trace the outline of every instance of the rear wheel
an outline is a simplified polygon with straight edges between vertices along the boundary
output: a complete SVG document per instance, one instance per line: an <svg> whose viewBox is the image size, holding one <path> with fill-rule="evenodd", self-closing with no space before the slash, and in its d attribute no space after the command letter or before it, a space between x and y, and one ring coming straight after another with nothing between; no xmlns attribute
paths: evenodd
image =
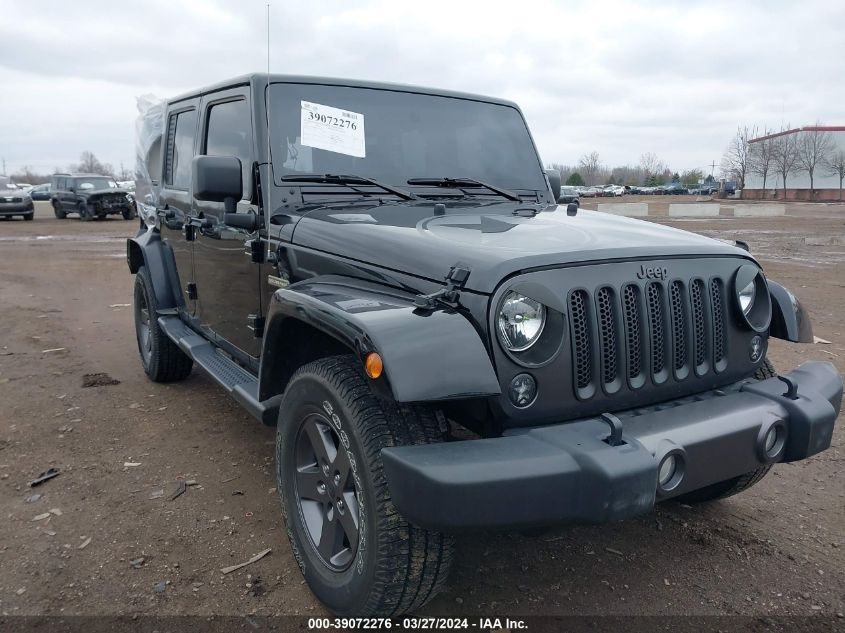
<svg viewBox="0 0 845 633"><path fill-rule="evenodd" d="M149 378L155 382L170 382L182 380L189 375L193 362L161 329L157 322L157 304L151 279L145 266L141 266L136 275L134 293L134 315L138 347L144 369Z"/></svg>
<svg viewBox="0 0 845 633"><path fill-rule="evenodd" d="M374 396L354 356L336 356L315 361L299 369L290 381L281 403L277 433L277 480L288 536L301 571L315 596L333 612L345 616L397 616L419 608L438 593L445 581L452 561L452 537L408 524L392 504L380 456L381 448L395 445L440 442L445 438L434 411L426 407L401 405L384 401Z"/></svg>
<svg viewBox="0 0 845 633"><path fill-rule="evenodd" d="M729 497L744 491L759 482L771 469L772 464L767 464L745 474L678 496L675 500L684 503L692 504L712 501ZM772 363L766 358L754 374L754 379L763 380L778 376Z"/></svg>
<svg viewBox="0 0 845 633"><path fill-rule="evenodd" d="M62 208L61 204L58 201L54 200L52 204L54 211L55 217L58 219L66 219L66 212Z"/></svg>

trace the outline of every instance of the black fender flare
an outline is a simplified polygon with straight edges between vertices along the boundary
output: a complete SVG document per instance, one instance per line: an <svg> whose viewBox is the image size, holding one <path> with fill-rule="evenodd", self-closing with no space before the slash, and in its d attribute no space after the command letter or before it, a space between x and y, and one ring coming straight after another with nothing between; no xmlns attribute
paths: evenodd
<svg viewBox="0 0 845 633"><path fill-rule="evenodd" d="M374 284L340 276L327 276L310 279L274 292L268 309L259 376L259 400L266 400L282 393L294 368L281 369L295 342L288 334L299 330L291 326L296 322L317 330L344 348L353 352L363 361L368 353L375 351L383 358L384 376L371 382L375 392L391 396L396 402L424 402L499 395L501 391L490 357L477 331L464 315L454 310L420 310L413 305L413 295Z"/></svg>
<svg viewBox="0 0 845 633"><path fill-rule="evenodd" d="M172 253L167 245L163 242L159 233L152 230L142 230L133 238L128 238L126 246L127 262L131 273L136 274L141 265L146 267L150 275L159 308L164 309L170 309L178 307L178 301L182 294L178 291L179 285Z"/></svg>
<svg viewBox="0 0 845 633"><path fill-rule="evenodd" d="M811 322L808 314L796 296L790 291L780 284L771 280L767 280L772 302L772 316L770 328L770 336L792 342L813 343L814 339Z"/></svg>

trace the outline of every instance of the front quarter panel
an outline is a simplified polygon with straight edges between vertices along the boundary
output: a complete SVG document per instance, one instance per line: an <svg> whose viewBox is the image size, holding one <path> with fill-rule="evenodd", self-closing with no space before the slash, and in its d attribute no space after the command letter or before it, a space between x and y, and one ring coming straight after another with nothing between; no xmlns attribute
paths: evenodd
<svg viewBox="0 0 845 633"><path fill-rule="evenodd" d="M395 400L399 402L418 402L498 395L500 388L488 354L477 332L463 314L450 310L424 311L414 308L412 295L390 292L376 285L340 277L319 277L274 292L269 310L264 348L262 355L260 398L270 397L278 386L270 384L275 373L272 364L284 361L277 356L291 341L283 341L289 320L301 321L328 335L363 358L370 351L378 351L384 362L384 377Z"/></svg>

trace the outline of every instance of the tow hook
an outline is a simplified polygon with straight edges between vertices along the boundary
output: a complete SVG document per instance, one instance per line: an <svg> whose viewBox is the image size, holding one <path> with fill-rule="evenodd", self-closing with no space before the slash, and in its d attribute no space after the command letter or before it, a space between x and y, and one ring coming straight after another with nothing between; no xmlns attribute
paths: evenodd
<svg viewBox="0 0 845 633"><path fill-rule="evenodd" d="M610 426L611 432L603 441L604 441L611 446L619 446L624 444L622 438L623 426L621 420L617 417L610 413L604 413L599 417Z"/></svg>

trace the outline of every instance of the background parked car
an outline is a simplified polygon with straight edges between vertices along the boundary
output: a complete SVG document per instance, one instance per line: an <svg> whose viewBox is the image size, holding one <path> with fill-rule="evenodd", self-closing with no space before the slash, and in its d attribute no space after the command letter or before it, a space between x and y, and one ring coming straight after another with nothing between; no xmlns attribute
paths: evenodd
<svg viewBox="0 0 845 633"><path fill-rule="evenodd" d="M592 198L597 197L598 191L593 187L582 187L577 189L581 198Z"/></svg>
<svg viewBox="0 0 845 633"><path fill-rule="evenodd" d="M580 205L580 195L576 188L564 186L565 187L561 187L561 192L558 198L558 203L563 204L568 204L573 202L577 205Z"/></svg>
<svg viewBox="0 0 845 633"><path fill-rule="evenodd" d="M49 182L45 184L37 185L32 188L29 193L32 200L41 201L46 201L50 200L51 194L51 187Z"/></svg>
<svg viewBox="0 0 845 633"><path fill-rule="evenodd" d="M4 218L16 216L21 216L25 220L32 220L34 216L34 207L33 202L28 193L22 190L10 187L8 185L0 190L0 217Z"/></svg>
<svg viewBox="0 0 845 633"><path fill-rule="evenodd" d="M664 194L669 195L684 195L688 193L688 191L686 187L680 183L676 182L663 186Z"/></svg>

